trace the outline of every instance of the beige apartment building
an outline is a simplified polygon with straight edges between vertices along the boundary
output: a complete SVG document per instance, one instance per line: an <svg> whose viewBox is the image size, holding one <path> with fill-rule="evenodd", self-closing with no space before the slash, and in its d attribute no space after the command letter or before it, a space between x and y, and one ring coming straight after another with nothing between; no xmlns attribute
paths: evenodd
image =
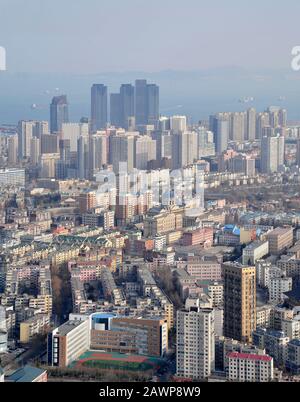
<svg viewBox="0 0 300 402"><path fill-rule="evenodd" d="M256 271L255 267L247 267L237 263L228 263L223 264L224 278L224 336L236 340L246 343L251 342L252 338L252 333L256 328Z"/></svg>
<svg viewBox="0 0 300 402"><path fill-rule="evenodd" d="M38 314L28 319L20 324L20 342L26 344L24 343L29 343L35 334L36 335L43 333L50 324L50 319L48 315L44 314Z"/></svg>
<svg viewBox="0 0 300 402"><path fill-rule="evenodd" d="M289 227L287 228L278 228L273 231L267 235L267 238L269 242L269 251L271 255L279 255L293 245L293 228Z"/></svg>

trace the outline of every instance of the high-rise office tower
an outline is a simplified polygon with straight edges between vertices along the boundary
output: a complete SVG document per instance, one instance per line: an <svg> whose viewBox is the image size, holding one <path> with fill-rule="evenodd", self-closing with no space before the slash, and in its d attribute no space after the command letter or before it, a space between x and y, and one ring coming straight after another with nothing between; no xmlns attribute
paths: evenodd
<svg viewBox="0 0 300 402"><path fill-rule="evenodd" d="M70 163L70 154L71 150L70 145L70 140L68 139L62 139L60 140L59 141L60 158L63 162L68 163Z"/></svg>
<svg viewBox="0 0 300 402"><path fill-rule="evenodd" d="M159 87L154 84L147 84L147 80L136 80L135 87L135 107L136 125L153 125L156 127L158 126L159 114Z"/></svg>
<svg viewBox="0 0 300 402"><path fill-rule="evenodd" d="M147 125L148 123L148 108L147 103L148 99L147 92L147 80L136 80L135 85L135 108L136 124L139 125Z"/></svg>
<svg viewBox="0 0 300 402"><path fill-rule="evenodd" d="M148 164L148 162L155 160L156 160L156 141L151 138L152 137L146 136L135 137L135 167L138 169L143 170L147 170Z"/></svg>
<svg viewBox="0 0 300 402"><path fill-rule="evenodd" d="M256 328L256 271L255 267L250 267L244 266L238 263L223 263L224 285L224 336L233 339L246 343L251 342L253 332Z"/></svg>
<svg viewBox="0 0 300 402"><path fill-rule="evenodd" d="M41 137L40 142L41 140L41 154L51 154L58 153L59 145L59 139L58 135L52 134L43 134Z"/></svg>
<svg viewBox="0 0 300 402"><path fill-rule="evenodd" d="M230 123L229 138L233 141L238 142L242 142L245 140L246 126L246 118L247 116L245 112L237 112L235 113L231 113L230 116Z"/></svg>
<svg viewBox="0 0 300 402"><path fill-rule="evenodd" d="M13 135L8 138L8 164L14 166L12 165L16 165L18 160L18 137L17 135Z"/></svg>
<svg viewBox="0 0 300 402"><path fill-rule="evenodd" d="M198 157L198 134L195 132L184 131L186 132L179 132L172 134L172 157L173 169L179 169L183 167L187 166L193 163Z"/></svg>
<svg viewBox="0 0 300 402"><path fill-rule="evenodd" d="M153 84L149 84L148 86L147 84L147 117L148 121L147 124L152 125L156 128L158 127L159 115L159 88L157 85Z"/></svg>
<svg viewBox="0 0 300 402"><path fill-rule="evenodd" d="M31 121L20 121L18 124L18 149L19 159L21 160L25 158L29 158L30 156L30 148L31 140L33 136L33 129L35 122Z"/></svg>
<svg viewBox="0 0 300 402"><path fill-rule="evenodd" d="M130 84L123 84L120 89L121 114L121 127L126 128L124 129L129 130L130 123L130 119L134 117L135 115L135 103L134 105L135 93L134 86Z"/></svg>
<svg viewBox="0 0 300 402"><path fill-rule="evenodd" d="M36 121L33 128L33 136L38 138L41 139L41 136L45 134L49 134L49 125L48 121Z"/></svg>
<svg viewBox="0 0 300 402"><path fill-rule="evenodd" d="M285 109L280 109L278 113L278 122L280 127L286 127L287 125L287 110Z"/></svg>
<svg viewBox="0 0 300 402"><path fill-rule="evenodd" d="M107 87L102 84L94 84L91 89L91 129L93 133L102 129L106 128L108 120L108 94Z"/></svg>
<svg viewBox="0 0 300 402"><path fill-rule="evenodd" d="M110 95L110 123L117 128L123 127L122 123L121 101L121 97L119 93L115 93Z"/></svg>
<svg viewBox="0 0 300 402"><path fill-rule="evenodd" d="M66 139L63 139L59 140L59 148L60 160L57 164L57 178L62 180L68 177L68 169L70 168L71 162L71 161L70 140Z"/></svg>
<svg viewBox="0 0 300 402"><path fill-rule="evenodd" d="M246 130L247 134L247 138L245 138L249 141L254 141L256 138L256 111L254 108L250 108L247 112L247 128Z"/></svg>
<svg viewBox="0 0 300 402"><path fill-rule="evenodd" d="M98 134L94 135L90 136L90 156L89 154L90 162L90 171L92 175L96 172L100 170L103 166L107 164L108 146L108 138L106 135Z"/></svg>
<svg viewBox="0 0 300 402"><path fill-rule="evenodd" d="M275 134L274 129L269 127L270 128L264 128L263 132L263 136L261 142L261 172L265 174L270 174L278 172L280 167L284 166L285 158L285 137Z"/></svg>
<svg viewBox="0 0 300 402"><path fill-rule="evenodd" d="M214 320L214 310L210 309L201 309L198 307L191 307L187 309L177 312L177 346L176 351L177 375L180 377L189 378L195 380L202 380L207 378L211 375L215 368L215 343Z"/></svg>
<svg viewBox="0 0 300 402"><path fill-rule="evenodd" d="M218 115L210 117L210 130L213 132L214 136L215 149L217 154L221 154L225 151L226 151L228 147L229 135L229 125L228 116L221 114Z"/></svg>
<svg viewBox="0 0 300 402"><path fill-rule="evenodd" d="M63 127L62 128L61 139L66 139L70 140L71 153L72 152L77 152L78 140L81 136L88 136L89 134L89 127L88 123L66 123L61 126Z"/></svg>
<svg viewBox="0 0 300 402"><path fill-rule="evenodd" d="M36 137L34 137L31 139L31 143L30 158L31 164L35 166L38 165L41 151L41 148L40 139Z"/></svg>
<svg viewBox="0 0 300 402"><path fill-rule="evenodd" d="M77 154L78 160L78 175L79 179L83 180L89 178L89 169L90 165L89 152L89 136L81 136L78 140L78 150Z"/></svg>
<svg viewBox="0 0 300 402"><path fill-rule="evenodd" d="M272 128L275 128L279 127L279 119L278 110L272 110L272 109L268 111L270 120L270 124Z"/></svg>
<svg viewBox="0 0 300 402"><path fill-rule="evenodd" d="M156 161L160 161L164 158L169 158L169 160L172 156L172 135L170 131L162 131L158 130L160 131L153 131L151 135L152 139L156 141Z"/></svg>
<svg viewBox="0 0 300 402"><path fill-rule="evenodd" d="M50 106L50 129L51 133L57 133L61 131L62 125L64 123L68 123L69 121L68 103L66 95L62 95L60 96L54 97Z"/></svg>
<svg viewBox="0 0 300 402"><path fill-rule="evenodd" d="M119 134L111 135L109 139L110 158L110 162L113 166L114 172L119 174L120 168L123 169L125 163L127 165L127 171L130 172L134 169L134 160L135 162L134 154L135 156L134 150L134 146L136 134L123 133Z"/></svg>

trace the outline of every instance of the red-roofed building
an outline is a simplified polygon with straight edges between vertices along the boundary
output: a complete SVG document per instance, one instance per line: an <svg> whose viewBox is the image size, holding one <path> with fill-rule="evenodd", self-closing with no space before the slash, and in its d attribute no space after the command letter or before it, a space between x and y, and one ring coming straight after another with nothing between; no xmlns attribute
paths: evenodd
<svg viewBox="0 0 300 402"><path fill-rule="evenodd" d="M227 356L229 363L227 375L227 379L232 382L256 382L260 383L273 381L274 377L274 371L273 358L267 355L251 354L231 352Z"/></svg>

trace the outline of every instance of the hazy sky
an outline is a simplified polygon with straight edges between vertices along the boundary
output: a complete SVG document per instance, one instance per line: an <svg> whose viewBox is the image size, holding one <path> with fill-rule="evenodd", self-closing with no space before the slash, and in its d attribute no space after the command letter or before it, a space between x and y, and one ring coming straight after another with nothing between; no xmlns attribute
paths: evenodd
<svg viewBox="0 0 300 402"><path fill-rule="evenodd" d="M178 70L191 70L214 67L235 66L254 68L289 68L291 60L290 52L293 46L300 45L300 4L299 0L174 0L0 0L0 45L6 46L9 71L42 72L61 72L96 73L108 71L156 71L169 69Z"/></svg>

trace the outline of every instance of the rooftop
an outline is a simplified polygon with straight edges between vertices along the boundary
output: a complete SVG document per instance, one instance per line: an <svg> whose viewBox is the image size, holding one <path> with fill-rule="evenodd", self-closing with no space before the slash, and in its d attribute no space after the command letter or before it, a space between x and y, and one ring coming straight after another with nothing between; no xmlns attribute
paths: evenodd
<svg viewBox="0 0 300 402"><path fill-rule="evenodd" d="M57 335L64 336L71 332L72 331L76 328L80 326L85 321L73 320L71 322L71 320L61 325L57 330Z"/></svg>
<svg viewBox="0 0 300 402"><path fill-rule="evenodd" d="M45 370L40 369L35 367L28 366L24 366L26 367L21 368L16 371L10 376L7 379L8 382L32 382L40 376L45 373Z"/></svg>
<svg viewBox="0 0 300 402"><path fill-rule="evenodd" d="M247 353L234 353L234 352L228 354L228 358L246 359L249 360L259 361L270 362L273 360L272 357L271 357L267 355L246 354Z"/></svg>

